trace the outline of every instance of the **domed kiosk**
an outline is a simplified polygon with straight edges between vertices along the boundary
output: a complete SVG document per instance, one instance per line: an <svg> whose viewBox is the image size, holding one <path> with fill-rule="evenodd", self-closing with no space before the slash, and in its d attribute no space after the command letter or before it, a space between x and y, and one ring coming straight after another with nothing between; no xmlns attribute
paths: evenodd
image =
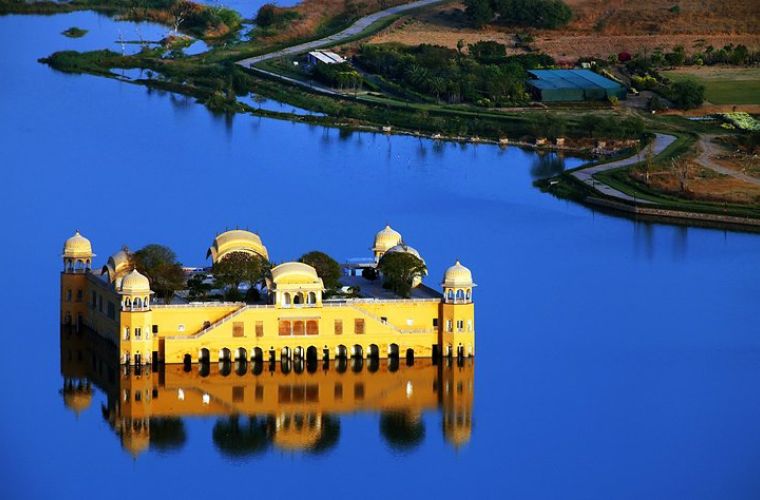
<svg viewBox="0 0 760 500"><path fill-rule="evenodd" d="M472 300L472 290L476 285L473 280L471 271L457 260L455 264L447 269L444 275L442 286L444 289L444 300L449 303L470 303Z"/></svg>
<svg viewBox="0 0 760 500"><path fill-rule="evenodd" d="M383 254L392 248L402 243L402 235L386 224L385 228L378 232L375 237L372 249L376 263L381 258Z"/></svg>
<svg viewBox="0 0 760 500"><path fill-rule="evenodd" d="M217 235L208 250L207 254L207 258L211 257L213 263L219 262L228 254L236 252L241 252L258 256L268 261L268 252L261 239L257 234L246 230L230 230Z"/></svg>
<svg viewBox="0 0 760 500"><path fill-rule="evenodd" d="M274 295L274 301L277 306L282 307L304 306L311 307L321 306L324 287L323 282L313 267L301 262L287 262L277 266L271 270L271 278L268 282L268 288Z"/></svg>
<svg viewBox="0 0 760 500"><path fill-rule="evenodd" d="M94 256L90 240L81 235L77 229L74 235L65 241L63 250L64 268L64 272L84 272L91 270L92 259Z"/></svg>

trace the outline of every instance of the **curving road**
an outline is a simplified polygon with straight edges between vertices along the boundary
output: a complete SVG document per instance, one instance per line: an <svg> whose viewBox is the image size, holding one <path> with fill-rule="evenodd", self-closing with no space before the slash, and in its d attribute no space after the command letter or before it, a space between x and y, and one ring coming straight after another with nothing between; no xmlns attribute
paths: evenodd
<svg viewBox="0 0 760 500"><path fill-rule="evenodd" d="M379 11L359 19L349 27L340 32L321 39L303 43L265 54L241 60L236 63L248 68L256 64L267 60L301 53L313 50L322 47L334 45L344 40L359 34L374 23L385 18L413 9L438 3L444 0L419 0L414 2L393 7Z"/></svg>
<svg viewBox="0 0 760 500"><path fill-rule="evenodd" d="M643 149L636 154L626 158L612 162L593 166L586 168L580 169L571 173L572 176L596 190L608 196L629 202L641 203L646 204L650 201L635 198L598 181L593 178L594 174L623 167L629 166L643 161L646 150ZM652 148L652 153L654 157L661 153L676 140L675 136L657 133L653 141Z"/></svg>

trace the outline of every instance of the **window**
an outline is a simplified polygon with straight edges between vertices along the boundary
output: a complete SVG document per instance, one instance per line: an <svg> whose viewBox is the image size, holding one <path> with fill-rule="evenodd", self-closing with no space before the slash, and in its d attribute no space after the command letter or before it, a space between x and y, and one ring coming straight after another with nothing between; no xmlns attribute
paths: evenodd
<svg viewBox="0 0 760 500"><path fill-rule="evenodd" d="M435 328L439 327L438 326L438 318L433 318L432 321L432 326Z"/></svg>
<svg viewBox="0 0 760 500"><path fill-rule="evenodd" d="M135 328L134 330L135 338L140 339L141 337L141 328Z"/></svg>
<svg viewBox="0 0 760 500"><path fill-rule="evenodd" d="M459 332L462 332L464 329L464 321L462 320L457 320L456 324L458 333Z"/></svg>
<svg viewBox="0 0 760 500"><path fill-rule="evenodd" d="M244 400L244 387L242 386L236 386L232 388L232 398L233 402L243 402Z"/></svg>
<svg viewBox="0 0 760 500"><path fill-rule="evenodd" d="M319 334L318 321L314 320L310 320L306 322L306 334L309 335L315 335Z"/></svg>
<svg viewBox="0 0 760 500"><path fill-rule="evenodd" d="M293 335L304 335L304 321L294 321L293 324Z"/></svg>
<svg viewBox="0 0 760 500"><path fill-rule="evenodd" d="M464 294L463 290L459 289L461 290L457 290L456 295L456 300L460 301L463 300L464 300Z"/></svg>
<svg viewBox="0 0 760 500"><path fill-rule="evenodd" d="M263 321L256 321L255 326L255 333L256 337L263 337L264 333Z"/></svg>
<svg viewBox="0 0 760 500"><path fill-rule="evenodd" d="M447 298L448 300L453 301L454 299L454 291L452 290L448 290L447 294Z"/></svg>
<svg viewBox="0 0 760 500"><path fill-rule="evenodd" d="M244 337L244 323L242 322L233 322L233 337Z"/></svg>
<svg viewBox="0 0 760 500"><path fill-rule="evenodd" d="M258 401L262 401L264 396L264 387L261 385L256 385L255 388L255 400Z"/></svg>
<svg viewBox="0 0 760 500"><path fill-rule="evenodd" d="M153 326L152 324L152 333L157 334L159 331L159 326L154 324Z"/></svg>
<svg viewBox="0 0 760 500"><path fill-rule="evenodd" d="M357 334L364 334L365 330L364 318L356 318L354 322L354 333Z"/></svg>
<svg viewBox="0 0 760 500"><path fill-rule="evenodd" d="M382 323L387 323L388 321L387 317L383 316L380 319Z"/></svg>
<svg viewBox="0 0 760 500"><path fill-rule="evenodd" d="M80 288L80 290L77 290L76 297L76 302L82 302L83 298L83 292Z"/></svg>
<svg viewBox="0 0 760 500"><path fill-rule="evenodd" d="M363 400L365 395L364 384L362 383L356 383L354 386L354 399L357 400Z"/></svg>
<svg viewBox="0 0 760 500"><path fill-rule="evenodd" d="M335 320L334 325L334 334L337 335L342 335L343 331L343 324L342 320Z"/></svg>
<svg viewBox="0 0 760 500"><path fill-rule="evenodd" d="M67 302L71 302L72 300L72 290L70 289L68 289L66 293L66 300Z"/></svg>
<svg viewBox="0 0 760 500"><path fill-rule="evenodd" d="M281 336L287 336L291 335L291 322L286 320L280 320L279 322L278 333Z"/></svg>
<svg viewBox="0 0 760 500"><path fill-rule="evenodd" d="M453 323L450 319L446 321L446 329L448 332L452 332L453 330Z"/></svg>
<svg viewBox="0 0 760 500"><path fill-rule="evenodd" d="M343 387L342 383L336 383L334 389L334 398L337 400L342 400L343 396Z"/></svg>
<svg viewBox="0 0 760 500"><path fill-rule="evenodd" d="M311 384L306 386L305 391L305 402L319 402L319 386L316 384Z"/></svg>
<svg viewBox="0 0 760 500"><path fill-rule="evenodd" d="M124 340L129 340L130 336L130 331L129 327L125 327L124 330Z"/></svg>

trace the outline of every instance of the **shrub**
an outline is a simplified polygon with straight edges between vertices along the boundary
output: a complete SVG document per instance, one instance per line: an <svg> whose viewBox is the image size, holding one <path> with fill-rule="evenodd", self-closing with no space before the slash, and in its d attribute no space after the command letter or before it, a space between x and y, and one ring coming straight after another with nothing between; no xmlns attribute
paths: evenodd
<svg viewBox="0 0 760 500"><path fill-rule="evenodd" d="M698 107L704 102L705 90L704 86L693 80L682 80L673 83L668 91L668 97L675 106L682 109L692 109Z"/></svg>

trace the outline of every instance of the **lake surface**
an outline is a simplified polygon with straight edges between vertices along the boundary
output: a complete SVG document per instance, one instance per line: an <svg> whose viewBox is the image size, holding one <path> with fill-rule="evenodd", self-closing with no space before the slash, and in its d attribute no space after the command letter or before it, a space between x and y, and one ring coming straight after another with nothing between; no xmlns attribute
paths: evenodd
<svg viewBox="0 0 760 500"><path fill-rule="evenodd" d="M760 329L757 318L760 289L760 238L756 235L635 222L606 215L540 193L530 183L547 168L534 153L513 148L443 144L413 138L354 133L245 116L218 117L190 100L107 79L59 74L35 61L56 50L102 48L135 27L86 12L48 17L0 16L0 143L2 147L2 231L4 350L2 369L6 379L0 415L3 498L64 498L233 495L385 497L389 495L539 498L757 498L760 490ZM188 414L181 422L183 439L178 445L154 444L134 458L108 420L109 392L94 385L90 405L77 414L64 405L62 370L68 369L58 323L60 254L63 242L77 228L92 240L99 265L124 243L135 249L153 241L173 247L185 265L205 265L204 255L216 232L239 225L259 231L273 259L281 262L318 248L340 259L367 256L374 233L389 222L423 255L431 272L426 283L436 287L446 266L458 258L475 273L477 357L472 368L472 431L465 445L453 446L444 431L445 408L432 404L410 420L425 436L408 447L395 447L383 430L388 416L359 406L325 417L334 438L320 454L271 444L243 457L229 453L214 437L217 426L230 426L229 416ZM59 33L72 25L92 29L83 39L70 40ZM229 375L249 392L256 383L256 374ZM254 417L255 430L266 419Z"/></svg>

